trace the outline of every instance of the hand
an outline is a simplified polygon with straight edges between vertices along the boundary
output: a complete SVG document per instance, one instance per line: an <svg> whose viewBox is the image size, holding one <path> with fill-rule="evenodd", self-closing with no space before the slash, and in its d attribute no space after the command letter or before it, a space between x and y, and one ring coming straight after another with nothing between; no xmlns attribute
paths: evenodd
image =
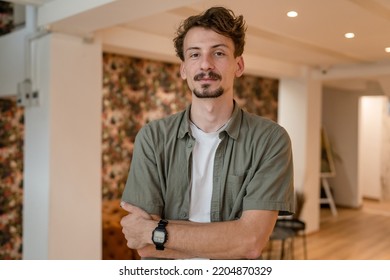
<svg viewBox="0 0 390 280"><path fill-rule="evenodd" d="M130 214L124 216L121 220L122 231L127 241L127 247L134 249L140 249L152 243L151 238L152 232L157 225L157 223L153 220L152 216L140 208L122 201L120 206Z"/></svg>

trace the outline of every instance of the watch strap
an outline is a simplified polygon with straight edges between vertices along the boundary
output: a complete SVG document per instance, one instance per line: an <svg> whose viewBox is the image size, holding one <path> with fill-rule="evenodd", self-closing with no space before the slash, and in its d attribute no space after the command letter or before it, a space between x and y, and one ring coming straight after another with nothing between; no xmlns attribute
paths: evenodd
<svg viewBox="0 0 390 280"><path fill-rule="evenodd" d="M165 229L165 228L168 223L168 221L164 219L161 219L158 223L158 224L157 228L164 229Z"/></svg>

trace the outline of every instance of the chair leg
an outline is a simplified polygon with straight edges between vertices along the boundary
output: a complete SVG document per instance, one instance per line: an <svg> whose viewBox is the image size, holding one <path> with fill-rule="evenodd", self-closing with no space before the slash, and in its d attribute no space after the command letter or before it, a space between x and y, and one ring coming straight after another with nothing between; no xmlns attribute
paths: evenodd
<svg viewBox="0 0 390 280"><path fill-rule="evenodd" d="M291 240L291 251L290 249L291 253L291 259L294 260L294 237L292 237Z"/></svg>
<svg viewBox="0 0 390 280"><path fill-rule="evenodd" d="M304 259L306 260L308 259L307 254L307 246L306 237L306 233L304 232L302 236L303 241L304 255Z"/></svg>

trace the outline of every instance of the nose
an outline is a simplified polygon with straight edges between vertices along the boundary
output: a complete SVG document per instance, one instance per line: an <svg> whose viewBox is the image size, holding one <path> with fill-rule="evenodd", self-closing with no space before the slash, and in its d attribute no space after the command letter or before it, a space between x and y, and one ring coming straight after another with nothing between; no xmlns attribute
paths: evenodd
<svg viewBox="0 0 390 280"><path fill-rule="evenodd" d="M201 68L202 71L206 71L214 69L214 64L213 59L211 55L204 55L202 56L201 65L200 64Z"/></svg>

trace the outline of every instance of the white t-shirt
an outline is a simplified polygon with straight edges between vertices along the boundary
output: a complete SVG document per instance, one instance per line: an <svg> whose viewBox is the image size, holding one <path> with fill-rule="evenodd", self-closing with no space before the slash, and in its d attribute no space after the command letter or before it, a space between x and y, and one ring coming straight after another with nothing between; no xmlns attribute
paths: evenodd
<svg viewBox="0 0 390 280"><path fill-rule="evenodd" d="M216 151L220 142L219 135L220 131L226 127L227 123L215 132L207 133L198 128L196 125L191 122L190 126L193 135L196 140L192 155L192 182L190 203L189 220L195 222L210 222L210 214L213 184L213 177L214 159Z"/></svg>

